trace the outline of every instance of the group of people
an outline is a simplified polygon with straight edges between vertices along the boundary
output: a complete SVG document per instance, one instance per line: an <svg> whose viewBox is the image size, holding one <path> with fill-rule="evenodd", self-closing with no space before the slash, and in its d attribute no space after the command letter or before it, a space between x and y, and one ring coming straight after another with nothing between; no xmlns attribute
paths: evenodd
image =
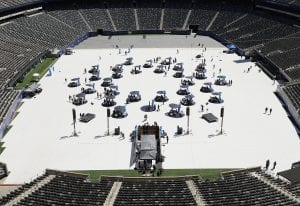
<svg viewBox="0 0 300 206"><path fill-rule="evenodd" d="M130 45L130 46L126 51L125 49L124 53L126 56L129 52L130 54L131 49L135 46L134 45ZM121 52L121 48L119 48L119 45L115 45L115 48L119 49L119 54L123 53ZM101 58L100 56L100 58L99 61Z"/></svg>
<svg viewBox="0 0 300 206"><path fill-rule="evenodd" d="M75 105L82 105L86 103L87 101L86 102L85 98L81 97L76 98L72 99L72 103Z"/></svg>
<svg viewBox="0 0 300 206"><path fill-rule="evenodd" d="M172 63L177 63L177 59L176 56L173 60L172 58Z"/></svg>
<svg viewBox="0 0 300 206"><path fill-rule="evenodd" d="M153 58L153 62L155 63L159 63L157 62L162 58L159 57L155 57L157 58Z"/></svg>
<svg viewBox="0 0 300 206"><path fill-rule="evenodd" d="M167 75L167 71L169 71L171 66L169 65L176 63L177 63L177 58L171 58L171 57L166 59L169 64L167 65L163 65L165 76ZM113 91L109 90L111 89L104 88L104 93L99 93L97 90L97 99L104 97L113 96ZM155 105L151 105L149 102L149 106L148 108L149 110L153 110L159 112L160 110L160 106L159 104ZM108 105L114 104L112 103L114 102L112 99L108 98L106 99L105 97L103 104ZM158 63L161 61L161 57L156 57L152 59L154 63ZM184 82L183 79L181 83L184 85L189 85L190 82L186 80ZM203 49L203 52L207 51L206 50L206 46L204 49L204 44L200 44L199 42L199 47L200 45ZM133 44L129 49L125 51L126 54L130 52L130 48L131 50L133 48ZM272 111L272 109L266 109L265 113L269 112L270 115ZM206 58L201 58L203 64L207 63L206 62ZM229 80L228 83L229 86L233 85L232 84L232 80ZM76 98L69 97L69 99L71 102ZM84 68L84 74L88 73L87 72L87 68ZM204 107L205 106L201 105L201 111L204 111ZM219 70L219 73L223 72L222 71L221 67ZM118 49L120 49L118 45L114 46ZM211 61L214 61L214 59L215 58L211 57ZM176 51L177 55L179 52L178 48ZM213 68L217 67L215 66L217 65L213 64ZM99 57L99 61L101 59L100 55ZM85 82L87 82L87 80L85 77ZM112 71L112 66L110 68ZM252 66L248 69L250 70ZM202 52L202 57L203 57L203 53ZM64 80L67 81L67 79ZM193 81L191 80L190 80L191 82Z"/></svg>
<svg viewBox="0 0 300 206"><path fill-rule="evenodd" d="M101 99L102 98L102 94L97 91L97 99Z"/></svg>
<svg viewBox="0 0 300 206"><path fill-rule="evenodd" d="M112 106L116 104L113 99L109 98L105 98L102 104L103 106L107 107Z"/></svg>
<svg viewBox="0 0 300 206"><path fill-rule="evenodd" d="M268 170L270 166L270 161L269 159L266 161L265 170ZM273 163L273 167L269 169L271 169L272 172L274 170L277 164L277 163L275 160Z"/></svg>
<svg viewBox="0 0 300 206"><path fill-rule="evenodd" d="M246 71L245 69L244 72L249 73L251 71L252 67L253 66L249 66Z"/></svg>
<svg viewBox="0 0 300 206"><path fill-rule="evenodd" d="M266 107L265 110L264 114L269 114L270 116L272 112L272 108L270 108Z"/></svg>

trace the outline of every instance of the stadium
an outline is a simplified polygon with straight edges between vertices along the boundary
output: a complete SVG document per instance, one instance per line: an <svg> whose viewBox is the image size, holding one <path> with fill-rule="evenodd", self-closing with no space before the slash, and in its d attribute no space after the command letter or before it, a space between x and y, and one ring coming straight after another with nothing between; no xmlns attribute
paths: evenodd
<svg viewBox="0 0 300 206"><path fill-rule="evenodd" d="M0 205L79 205L241 205L300 205L300 21L300 0L89 0L0 0Z"/></svg>

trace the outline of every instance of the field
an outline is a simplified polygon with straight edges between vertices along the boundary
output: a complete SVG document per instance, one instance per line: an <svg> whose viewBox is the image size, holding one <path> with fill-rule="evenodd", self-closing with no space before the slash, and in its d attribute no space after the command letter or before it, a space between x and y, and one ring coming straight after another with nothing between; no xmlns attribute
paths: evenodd
<svg viewBox="0 0 300 206"><path fill-rule="evenodd" d="M162 150L165 160L163 166L166 171L165 175L198 174L198 169L239 168L244 168L264 165L266 160L277 161L276 171L290 168L292 162L297 161L300 155L299 140L297 133L280 102L274 94L278 86L262 72L252 62L242 59L235 54L223 54L224 47L208 37L202 37L166 35L162 36L148 35L146 39L137 36L98 37L89 39L84 42L74 49L75 54L59 58L52 67L52 76L46 75L39 81L44 92L31 99L24 99L18 115L11 123L12 127L5 136L3 140L5 149L0 156L0 161L7 163L10 173L5 183L20 183L27 182L44 172L46 168L68 171L95 171L102 170L96 175L105 174L122 174L135 175L133 167L129 165L131 147L130 134L136 125L144 124L144 113L141 108L154 98L158 90L166 90L169 101L165 104L160 104L160 111L147 113L149 125L156 122L166 131L169 137L169 144L164 138ZM184 72L185 76L192 75L196 67L203 60L194 58L197 54L202 54L206 60L207 74L207 80L195 80L195 85L190 87L190 91L194 96L195 105L191 106L190 127L191 131L190 135L175 136L177 125L187 130L187 118L170 118L165 114L170 110L169 103L179 103L183 97L176 94L180 84L180 80L173 77L174 72L171 68L166 75L152 73L158 64L149 69L143 69L141 74L133 75L129 72L136 65L143 65L145 61L159 56L163 59L169 57L175 58L184 64ZM129 66L124 66L123 78L112 81L118 86L120 93L115 99L117 105L125 105L125 101L130 91L139 90L143 99L139 102L126 105L128 116L123 119L110 118L110 133L119 125L125 136L124 140L119 136L107 136L106 108L101 105L103 99L97 98L96 94L86 95L87 103L80 106L75 106L69 101L69 97L79 93L82 87L86 88L95 83L94 87L100 94L105 91L101 85L103 78L111 76L112 72L109 67L124 62L127 57L133 57L134 65ZM205 81L214 83L218 75L225 75L227 79L233 81L232 86L220 86L212 85L215 91L221 92L225 103L219 104L208 103L211 94L201 93L200 89ZM92 113L96 115L95 119L88 123L77 122L76 127L79 137L73 137L72 112L73 107L79 113ZM220 136L220 121L213 123L208 123L201 118L204 113L212 113L219 118L221 106L225 108L224 127L224 134ZM90 69L92 65L99 65L101 81L89 82L90 73L84 73L84 69ZM81 87L70 88L66 85L74 78L80 78ZM265 107L274 109L272 114L264 114ZM125 52L134 41L134 48L125 56ZM115 44L121 48L121 55L116 48ZM204 44L207 50L199 46L200 42ZM185 112L186 107L182 106L181 111ZM204 105L204 112L201 111L201 105ZM199 170L199 174L206 170ZM249 67L253 68L247 73Z"/></svg>

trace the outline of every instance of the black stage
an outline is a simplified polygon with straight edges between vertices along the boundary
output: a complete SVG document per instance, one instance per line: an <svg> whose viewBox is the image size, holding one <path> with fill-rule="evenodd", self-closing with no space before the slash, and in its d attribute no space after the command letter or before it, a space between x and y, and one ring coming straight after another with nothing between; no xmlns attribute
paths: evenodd
<svg viewBox="0 0 300 206"><path fill-rule="evenodd" d="M128 96L126 100L126 102L127 104L133 102L137 102L141 100L141 96L139 92L140 91L131 91Z"/></svg>
<svg viewBox="0 0 300 206"><path fill-rule="evenodd" d="M166 115L173 118L180 118L184 116L184 114L181 110L181 108L180 104L176 104L172 103L173 104L169 104L170 110L167 114L166 112Z"/></svg>
<svg viewBox="0 0 300 206"><path fill-rule="evenodd" d="M166 97L166 92L164 91L158 91L156 96L154 100L156 102L167 102L169 100L167 96Z"/></svg>
<svg viewBox="0 0 300 206"><path fill-rule="evenodd" d="M188 86L186 85L181 85L180 88L176 93L179 95L186 95L190 94L189 89L188 91Z"/></svg>
<svg viewBox="0 0 300 206"><path fill-rule="evenodd" d="M81 85L77 82L72 81L72 83L71 81L68 85L68 87L77 87Z"/></svg>
<svg viewBox="0 0 300 206"><path fill-rule="evenodd" d="M202 118L208 122L211 123L219 121L218 120L218 118L216 116L211 113L207 113L207 114L202 115Z"/></svg>
<svg viewBox="0 0 300 206"><path fill-rule="evenodd" d="M92 94L96 92L96 90L92 88L86 88L88 89L84 89L83 92L85 94Z"/></svg>
<svg viewBox="0 0 300 206"><path fill-rule="evenodd" d="M114 100L115 96L106 96L104 99L104 100L101 105L105 107L111 107L116 105L116 102Z"/></svg>
<svg viewBox="0 0 300 206"><path fill-rule="evenodd" d="M112 78L115 79L119 79L123 77L122 73L116 72L115 72L112 74Z"/></svg>
<svg viewBox="0 0 300 206"><path fill-rule="evenodd" d="M114 118L119 118L117 119L124 118L129 114L127 114L125 106L116 106L113 111L112 116Z"/></svg>
<svg viewBox="0 0 300 206"><path fill-rule="evenodd" d="M95 118L96 115L95 114L87 113L85 114L84 114L80 117L79 121L82 122L86 123L90 121Z"/></svg>
<svg viewBox="0 0 300 206"><path fill-rule="evenodd" d="M176 78L180 78L184 77L183 72L184 71L177 71L174 75L173 73L173 77Z"/></svg>
<svg viewBox="0 0 300 206"><path fill-rule="evenodd" d="M196 72L194 76L196 79L202 80L207 78L204 72Z"/></svg>
<svg viewBox="0 0 300 206"><path fill-rule="evenodd" d="M223 100L215 96L211 97L210 97L209 101L210 103L219 104L223 103Z"/></svg>
<svg viewBox="0 0 300 206"><path fill-rule="evenodd" d="M104 87L108 87L112 85L113 83L112 82L112 78L108 77L109 78L104 78L102 83L101 86Z"/></svg>
<svg viewBox="0 0 300 206"><path fill-rule="evenodd" d="M89 79L91 81L97 81L101 79L100 77L96 75L92 75Z"/></svg>

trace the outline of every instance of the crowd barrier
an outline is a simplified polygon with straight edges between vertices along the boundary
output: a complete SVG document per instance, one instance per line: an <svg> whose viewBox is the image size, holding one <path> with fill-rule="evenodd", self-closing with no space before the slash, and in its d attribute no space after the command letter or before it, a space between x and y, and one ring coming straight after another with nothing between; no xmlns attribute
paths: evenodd
<svg viewBox="0 0 300 206"><path fill-rule="evenodd" d="M102 33L102 35L106 36L117 35L127 35L130 33L127 31L113 31L103 30Z"/></svg>
<svg viewBox="0 0 300 206"><path fill-rule="evenodd" d="M255 59L256 57L257 64L271 79L275 79L280 80L287 82L287 81L291 81L290 77L289 77L285 74L283 70L276 66L269 58L264 56L265 55L261 55L258 51L254 50L255 54Z"/></svg>
<svg viewBox="0 0 300 206"><path fill-rule="evenodd" d="M171 30L171 34L180 35L190 35L191 34L191 30Z"/></svg>
<svg viewBox="0 0 300 206"><path fill-rule="evenodd" d="M164 30L135 30L130 33L134 34L163 34L164 32Z"/></svg>

